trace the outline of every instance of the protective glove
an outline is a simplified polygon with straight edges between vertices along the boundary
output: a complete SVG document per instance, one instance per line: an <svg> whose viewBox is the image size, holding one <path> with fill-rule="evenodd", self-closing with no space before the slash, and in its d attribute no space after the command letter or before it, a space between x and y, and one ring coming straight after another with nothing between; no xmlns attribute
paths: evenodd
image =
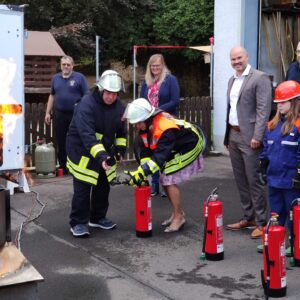
<svg viewBox="0 0 300 300"><path fill-rule="evenodd" d="M259 181L262 185L266 185L267 183L267 177L266 173L269 162L268 160L260 160L260 170L258 176L259 174Z"/></svg>
<svg viewBox="0 0 300 300"><path fill-rule="evenodd" d="M300 168L297 169L297 174L295 176L292 180L292 187L295 189L300 189Z"/></svg>
<svg viewBox="0 0 300 300"><path fill-rule="evenodd" d="M126 152L126 147L120 146L115 146L115 156L117 161L121 161L124 157Z"/></svg>
<svg viewBox="0 0 300 300"><path fill-rule="evenodd" d="M116 160L114 156L110 156L106 161L106 162L108 166L112 166L116 164Z"/></svg>
<svg viewBox="0 0 300 300"><path fill-rule="evenodd" d="M147 178L145 175L143 170L141 166L140 166L134 171L124 171L124 173L130 176L130 178L128 182L129 185L134 186L140 186L147 183Z"/></svg>

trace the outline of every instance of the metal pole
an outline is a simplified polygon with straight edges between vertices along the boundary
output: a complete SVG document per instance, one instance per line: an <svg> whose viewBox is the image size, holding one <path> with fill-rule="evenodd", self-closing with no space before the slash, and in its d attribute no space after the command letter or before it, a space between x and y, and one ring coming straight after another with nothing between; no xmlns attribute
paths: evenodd
<svg viewBox="0 0 300 300"><path fill-rule="evenodd" d="M98 35L96 35L96 82L98 82L99 78L99 46L100 40Z"/></svg>
<svg viewBox="0 0 300 300"><path fill-rule="evenodd" d="M136 46L133 46L133 100L137 99L136 98Z"/></svg>
<svg viewBox="0 0 300 300"><path fill-rule="evenodd" d="M210 47L211 45L210 50L210 91L211 105L213 108L213 71L214 55L213 51L214 41L214 37L212 37L208 40L210 40Z"/></svg>

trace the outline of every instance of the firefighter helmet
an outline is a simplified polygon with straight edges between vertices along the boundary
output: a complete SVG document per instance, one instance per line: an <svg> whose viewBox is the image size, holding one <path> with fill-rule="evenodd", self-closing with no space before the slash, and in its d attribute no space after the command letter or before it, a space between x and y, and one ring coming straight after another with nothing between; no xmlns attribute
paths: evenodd
<svg viewBox="0 0 300 300"><path fill-rule="evenodd" d="M300 85L298 82L291 80L287 81L285 81L278 85L278 86L275 91L275 97L274 102L276 103L285 102L293 99L300 96Z"/></svg>
<svg viewBox="0 0 300 300"><path fill-rule="evenodd" d="M142 98L139 98L128 104L124 113L123 116L124 119L128 119L129 123L133 124L147 120L148 118L152 116L155 111L155 107L152 106L146 99Z"/></svg>
<svg viewBox="0 0 300 300"><path fill-rule="evenodd" d="M99 80L96 84L101 91L104 90L106 90L110 92L119 92L122 88L122 80L121 76L115 71L113 70L107 70L103 72Z"/></svg>

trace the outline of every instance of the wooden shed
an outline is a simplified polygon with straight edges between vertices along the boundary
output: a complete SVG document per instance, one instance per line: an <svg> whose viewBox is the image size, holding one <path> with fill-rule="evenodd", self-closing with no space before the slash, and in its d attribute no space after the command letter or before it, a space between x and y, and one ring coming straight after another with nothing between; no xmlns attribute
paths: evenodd
<svg viewBox="0 0 300 300"><path fill-rule="evenodd" d="M58 44L50 32L31 31L27 31L27 36L24 40L25 70L25 98L26 102L43 102L47 100L50 90L51 78L57 71L57 65L60 57L66 55L62 49Z"/></svg>

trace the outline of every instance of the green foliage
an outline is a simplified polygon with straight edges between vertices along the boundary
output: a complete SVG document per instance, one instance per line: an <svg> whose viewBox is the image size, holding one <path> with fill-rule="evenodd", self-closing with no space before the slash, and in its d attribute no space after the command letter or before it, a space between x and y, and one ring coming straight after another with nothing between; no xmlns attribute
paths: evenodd
<svg viewBox="0 0 300 300"><path fill-rule="evenodd" d="M177 0L165 0L163 1L158 1L160 4L160 13L155 15L153 22L153 30L157 38L157 42L161 44L182 45L194 46L195 45L209 45L209 38L213 33L213 14L214 0L191 0L187 1ZM190 58L196 58L199 54L192 50L185 53Z"/></svg>
<svg viewBox="0 0 300 300"><path fill-rule="evenodd" d="M194 45L209 44L208 38L213 34L213 0L90 0L71 0L26 0L29 6L26 10L25 17L25 26L28 30L51 31L67 54L72 55L76 61L92 61L95 54L95 35L99 35L101 43L101 61L116 59L130 63L132 59L132 45L157 45L161 44L178 45ZM180 53L191 59L199 56L198 52L190 50ZM13 4L23 4L24 1L15 0ZM4 5L12 1L0 1Z"/></svg>

